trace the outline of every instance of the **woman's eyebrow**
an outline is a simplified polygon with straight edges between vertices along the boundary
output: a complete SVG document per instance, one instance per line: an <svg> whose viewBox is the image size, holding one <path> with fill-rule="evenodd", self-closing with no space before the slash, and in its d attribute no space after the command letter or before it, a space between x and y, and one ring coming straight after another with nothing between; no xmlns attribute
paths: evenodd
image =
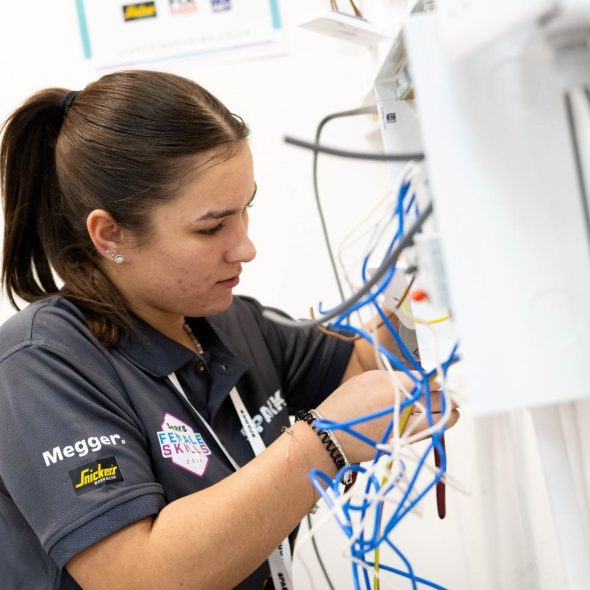
<svg viewBox="0 0 590 590"><path fill-rule="evenodd" d="M219 211L213 210L207 212L195 221L215 220L230 216L238 212L238 209L228 209ZM249 202L251 202L254 198L257 191L257 186L255 182L254 190Z"/></svg>

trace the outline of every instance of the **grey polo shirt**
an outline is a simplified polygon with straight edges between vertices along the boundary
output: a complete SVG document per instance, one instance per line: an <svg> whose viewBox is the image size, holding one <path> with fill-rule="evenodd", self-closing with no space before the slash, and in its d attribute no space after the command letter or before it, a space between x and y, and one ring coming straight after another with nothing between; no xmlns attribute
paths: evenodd
<svg viewBox="0 0 590 590"><path fill-rule="evenodd" d="M105 349L89 331L79 310L63 297L52 297L28 306L0 327L0 567L3 588L66 589L78 587L62 567L76 554L106 536L142 518L157 514L166 503L214 484L233 472L228 460L195 412L196 408L240 465L254 457L229 396L235 385L267 445L277 438L292 412L316 406L338 386L351 353L351 345L313 330L283 328L265 319L258 301L238 296L227 311L211 318L191 318L187 320L206 350L202 359L138 319L136 334L124 336L114 349ZM245 589L260 589L269 572L265 563L238 587ZM189 400L184 399L167 376L175 372Z"/></svg>

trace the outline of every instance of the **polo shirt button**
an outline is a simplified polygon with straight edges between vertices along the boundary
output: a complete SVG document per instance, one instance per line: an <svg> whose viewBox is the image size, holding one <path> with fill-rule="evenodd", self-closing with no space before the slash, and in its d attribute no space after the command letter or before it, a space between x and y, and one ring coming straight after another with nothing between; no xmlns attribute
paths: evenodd
<svg viewBox="0 0 590 590"><path fill-rule="evenodd" d="M207 367L206 367L205 363L201 362L197 364L197 373L202 375L203 374L207 371Z"/></svg>
<svg viewBox="0 0 590 590"><path fill-rule="evenodd" d="M219 365L219 370L222 374L223 373L227 372L229 368L228 365L222 363L222 364Z"/></svg>

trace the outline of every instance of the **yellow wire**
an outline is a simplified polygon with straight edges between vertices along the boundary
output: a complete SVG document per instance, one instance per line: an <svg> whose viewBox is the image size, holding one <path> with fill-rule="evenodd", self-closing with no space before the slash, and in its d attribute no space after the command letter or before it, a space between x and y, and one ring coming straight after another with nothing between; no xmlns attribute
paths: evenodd
<svg viewBox="0 0 590 590"><path fill-rule="evenodd" d="M413 316L410 310L407 300L404 300L401 307L404 312L413 323L419 324L432 325L446 321L450 319L450 316L448 315L438 318L431 320L424 320L417 318Z"/></svg>
<svg viewBox="0 0 590 590"><path fill-rule="evenodd" d="M411 405L404 410L400 418L400 432L403 433L410 417L414 413L415 406ZM375 558L374 569L375 573L374 578L374 590L380 590L378 571L379 572L380 551L378 546L375 550ZM377 533L379 536L382 513L381 511L379 519ZM431 385L436 382L436 376L432 376L429 381ZM387 475L382 478L381 486L383 486L387 479ZM386 469L390 470L392 466L392 462L388 462Z"/></svg>
<svg viewBox="0 0 590 590"><path fill-rule="evenodd" d="M375 556L374 569L375 573L374 578L374 590L379 590L380 586L379 581L379 571L380 551L378 546L375 550ZM400 418L400 433L404 431L410 416L414 409L414 405L411 405L404 410ZM377 534L380 535L380 530L382 511L381 512L379 518ZM381 481L381 486L383 486L388 478L386 474ZM392 462L389 462L386 467L387 471L391 470Z"/></svg>

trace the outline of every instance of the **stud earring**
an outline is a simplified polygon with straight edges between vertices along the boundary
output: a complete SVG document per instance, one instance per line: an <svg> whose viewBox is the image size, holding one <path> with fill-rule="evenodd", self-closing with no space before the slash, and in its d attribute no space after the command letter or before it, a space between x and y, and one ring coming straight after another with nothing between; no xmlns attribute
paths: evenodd
<svg viewBox="0 0 590 590"><path fill-rule="evenodd" d="M106 254L111 256L111 257L115 263L115 264L120 265L124 263L125 259L124 255L120 254L116 254L115 252L111 252L108 248L105 251Z"/></svg>

